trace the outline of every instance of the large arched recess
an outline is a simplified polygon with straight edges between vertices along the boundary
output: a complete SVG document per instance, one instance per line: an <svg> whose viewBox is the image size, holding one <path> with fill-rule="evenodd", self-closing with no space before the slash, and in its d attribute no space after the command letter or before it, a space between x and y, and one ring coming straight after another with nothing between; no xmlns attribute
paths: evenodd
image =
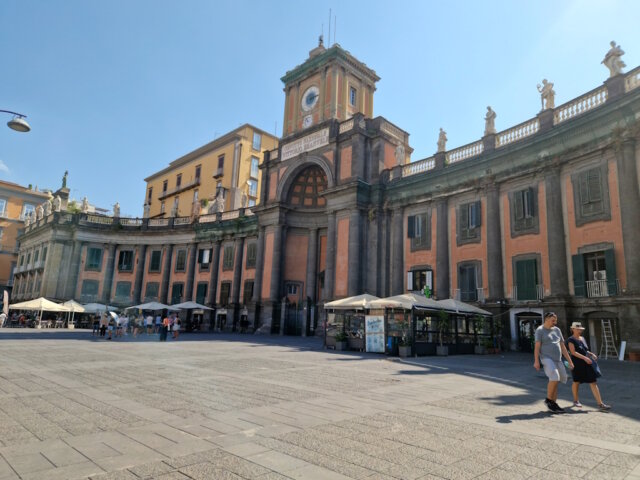
<svg viewBox="0 0 640 480"><path fill-rule="evenodd" d="M301 173L310 167L315 166L320 168L326 177L327 184L327 188L332 188L335 184L334 176L327 160L323 157L310 156L306 158L304 162L291 168L287 169L277 188L277 193L276 197L279 202L286 203L291 189L294 183Z"/></svg>

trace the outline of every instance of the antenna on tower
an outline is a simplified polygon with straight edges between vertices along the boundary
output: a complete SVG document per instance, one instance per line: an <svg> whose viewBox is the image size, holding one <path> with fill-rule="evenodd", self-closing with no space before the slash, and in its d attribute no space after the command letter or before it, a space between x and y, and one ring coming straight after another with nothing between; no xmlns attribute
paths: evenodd
<svg viewBox="0 0 640 480"><path fill-rule="evenodd" d="M336 42L336 36L337 24L336 26L337 21L337 17L338 16L334 15L334 45Z"/></svg>
<svg viewBox="0 0 640 480"><path fill-rule="evenodd" d="M331 9L330 7L329 14L329 23L328 38L328 42L329 48L331 45Z"/></svg>

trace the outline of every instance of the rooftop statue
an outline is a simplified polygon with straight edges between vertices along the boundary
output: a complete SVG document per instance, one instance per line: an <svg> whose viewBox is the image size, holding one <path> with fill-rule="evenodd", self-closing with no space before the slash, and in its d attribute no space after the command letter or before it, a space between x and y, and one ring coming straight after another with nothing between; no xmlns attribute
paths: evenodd
<svg viewBox="0 0 640 480"><path fill-rule="evenodd" d="M497 115L490 106L487 106L487 112L485 118L485 128L484 135L492 134L496 134L495 123L495 119Z"/></svg>
<svg viewBox="0 0 640 480"><path fill-rule="evenodd" d="M149 204L145 204L143 210L143 218L149 218L150 214L150 208Z"/></svg>
<svg viewBox="0 0 640 480"><path fill-rule="evenodd" d="M37 205L35 212L36 210L37 220L38 220L42 219L44 214L44 210L42 205Z"/></svg>
<svg viewBox="0 0 640 480"><path fill-rule="evenodd" d="M85 196L82 201L81 206L81 212L84 213L88 213L89 209L89 203L87 197Z"/></svg>
<svg viewBox="0 0 640 480"><path fill-rule="evenodd" d="M116 202L113 207L113 217L120 217L120 206L118 202Z"/></svg>
<svg viewBox="0 0 640 480"><path fill-rule="evenodd" d="M404 165L405 161L405 149L403 145L402 144L398 144L395 150L395 154L396 162L397 165Z"/></svg>
<svg viewBox="0 0 640 480"><path fill-rule="evenodd" d="M546 80L548 79L542 79L542 85L538 84L537 88L541 95L541 104L542 110L553 108L555 108L555 92L553 89L554 84Z"/></svg>
<svg viewBox="0 0 640 480"><path fill-rule="evenodd" d="M622 68L626 67L626 64L622 61L621 57L625 52L621 48L615 41L611 41L610 44L611 48L610 49L601 63L605 65L609 69L610 73L610 78L622 73Z"/></svg>
<svg viewBox="0 0 640 480"><path fill-rule="evenodd" d="M62 188L66 188L67 184L68 171L66 169L65 171L62 180Z"/></svg>
<svg viewBox="0 0 640 480"><path fill-rule="evenodd" d="M53 200L53 211L56 212L60 212L61 208L61 200L59 196L57 195L56 195Z"/></svg>
<svg viewBox="0 0 640 480"><path fill-rule="evenodd" d="M446 150L446 146L447 138L446 133L441 127L439 133L439 134L437 142L437 151L438 153L447 151Z"/></svg>
<svg viewBox="0 0 640 480"><path fill-rule="evenodd" d="M51 214L52 210L52 203L51 199L47 199L44 203L44 214L45 216L49 216Z"/></svg>

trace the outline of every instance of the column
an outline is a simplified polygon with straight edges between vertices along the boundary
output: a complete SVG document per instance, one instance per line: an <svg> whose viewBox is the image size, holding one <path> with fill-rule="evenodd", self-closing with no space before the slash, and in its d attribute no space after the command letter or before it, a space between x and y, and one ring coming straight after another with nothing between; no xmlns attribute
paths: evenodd
<svg viewBox="0 0 640 480"><path fill-rule="evenodd" d="M242 290L241 288L243 265L245 237L235 238L234 246L235 254L233 279L231 295L231 302L236 308L240 303L240 295Z"/></svg>
<svg viewBox="0 0 640 480"><path fill-rule="evenodd" d="M324 300L329 301L333 299L334 291L335 262L336 248L336 216L335 212L329 212L328 217L327 242L326 253Z"/></svg>
<svg viewBox="0 0 640 480"><path fill-rule="evenodd" d="M303 302L304 307L303 314L303 319L302 336L306 336L309 329L309 322L316 299L317 260L317 248L318 230L315 228L309 230L307 263L306 274L306 282L305 289L306 297Z"/></svg>
<svg viewBox="0 0 640 480"><path fill-rule="evenodd" d="M257 242L256 263L254 283L254 289L252 298L252 302L256 304L260 303L261 299L262 282L263 278L264 262L264 244L265 228L260 226Z"/></svg>
<svg viewBox="0 0 640 480"><path fill-rule="evenodd" d="M75 298L77 289L78 278L81 261L82 252L85 242L76 241L74 241L67 280L65 287L64 299L71 299Z"/></svg>
<svg viewBox="0 0 640 480"><path fill-rule="evenodd" d="M212 258L210 276L210 280L208 302L208 306L214 307L216 303L217 291L218 280L219 266L219 262L221 246L221 242L218 240L213 243Z"/></svg>
<svg viewBox="0 0 640 480"><path fill-rule="evenodd" d="M274 242L272 262L272 269L270 289L270 301L276 302L280 300L281 286L282 245L283 243L283 231L284 227L281 225L277 225L274 231Z"/></svg>
<svg viewBox="0 0 640 480"><path fill-rule="evenodd" d="M348 253L348 277L347 296L353 296L361 293L361 270L360 266L361 250L361 218L360 211L356 209L352 211L350 215L349 228Z"/></svg>
<svg viewBox="0 0 640 480"><path fill-rule="evenodd" d="M109 244L107 257L106 264L105 276L103 288L103 294L102 296L104 304L108 305L111 299L111 294L114 274L116 259L116 252L117 244Z"/></svg>
<svg viewBox="0 0 640 480"><path fill-rule="evenodd" d="M136 271L134 284L133 299L133 303L137 304L141 303L142 286L145 268L146 261L146 257L147 245L139 245L138 248L138 262L136 267Z"/></svg>
<svg viewBox="0 0 640 480"><path fill-rule="evenodd" d="M391 295L398 295L404 293L404 243L403 214L403 208L398 206L393 210L392 217L391 242L392 246L391 253Z"/></svg>
<svg viewBox="0 0 640 480"><path fill-rule="evenodd" d="M162 276L160 296L159 301L166 304L168 299L169 293L169 285L171 274L172 257L173 255L174 245L167 245L164 249L164 261L162 271Z"/></svg>
<svg viewBox="0 0 640 480"><path fill-rule="evenodd" d="M565 234L562 207L561 175L560 168L554 167L545 171L545 185L547 228L547 237L549 253L550 289L552 296L563 296L568 295L569 291L568 284L567 263L565 245Z"/></svg>
<svg viewBox="0 0 640 480"><path fill-rule="evenodd" d="M488 294L488 298L495 301L504 298L503 269L501 232L499 196L499 190L498 186L494 184L489 184L486 188L487 248Z"/></svg>
<svg viewBox="0 0 640 480"><path fill-rule="evenodd" d="M436 295L438 299L446 299L450 297L450 276L449 253L449 233L448 210L448 200L445 198L439 200L436 204L437 223L436 230L436 270L435 274L436 280Z"/></svg>
<svg viewBox="0 0 640 480"><path fill-rule="evenodd" d="M197 243L194 243L189 246L189 253L187 267L187 276L185 290L184 301L193 301L193 295L194 279L196 272L196 263L198 246Z"/></svg>
<svg viewBox="0 0 640 480"><path fill-rule="evenodd" d="M366 273L364 281L365 291L374 295L378 295L380 285L378 276L379 274L380 248L380 230L377 225L381 220L381 211L371 209L368 214L368 220L367 231L365 236L367 253L365 263Z"/></svg>
<svg viewBox="0 0 640 480"><path fill-rule="evenodd" d="M638 247L640 239L640 225L637 208L640 203L640 196L637 178L637 167L635 155L635 140L626 138L616 152L619 190L620 194L620 206L622 229L624 258L626 274L627 293L638 293L640 289L640 255L638 255Z"/></svg>

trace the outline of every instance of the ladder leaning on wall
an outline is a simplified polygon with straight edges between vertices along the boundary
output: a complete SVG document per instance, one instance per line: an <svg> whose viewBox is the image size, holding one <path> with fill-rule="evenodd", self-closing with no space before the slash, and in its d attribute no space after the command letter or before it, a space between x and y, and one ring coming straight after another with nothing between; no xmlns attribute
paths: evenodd
<svg viewBox="0 0 640 480"><path fill-rule="evenodd" d="M615 342L614 338L610 319L601 319L602 329L602 341L599 356L601 358L608 359L609 357L618 358L618 352L615 346ZM604 357L602 356L604 351Z"/></svg>

